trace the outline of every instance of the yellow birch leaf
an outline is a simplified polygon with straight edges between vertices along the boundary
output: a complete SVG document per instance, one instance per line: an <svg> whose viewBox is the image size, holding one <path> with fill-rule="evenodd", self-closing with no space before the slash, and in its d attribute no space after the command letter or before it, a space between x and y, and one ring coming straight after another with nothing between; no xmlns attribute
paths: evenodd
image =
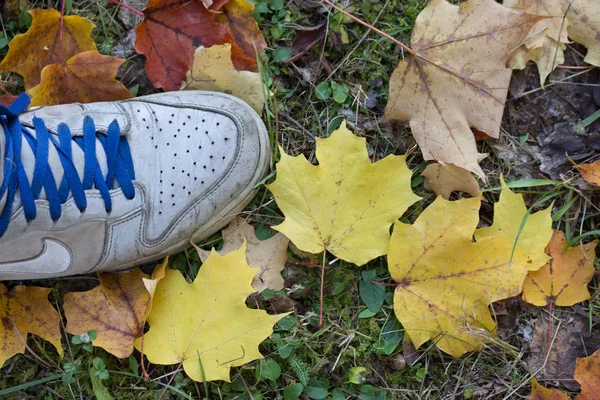
<svg viewBox="0 0 600 400"><path fill-rule="evenodd" d="M281 274L285 266L289 241L283 234L279 233L268 239L264 240L260 240L256 237L254 227L246 222L243 218L236 217L222 233L224 243L222 249L218 253L221 255L225 255L240 248L245 241L247 244L247 260L250 267L259 269L253 280L252 285L255 290L260 291L264 289L282 290L284 287L284 280ZM208 258L211 252L196 247L200 258L204 263Z"/></svg>
<svg viewBox="0 0 600 400"><path fill-rule="evenodd" d="M459 357L467 352L477 350L494 335L495 323L490 314L489 303L517 295L521 291L523 282L528 270L526 259L518 249L511 260L512 245L505 236L485 237L473 243L472 237L479 219L480 197L451 201L439 197L427 207L412 225L396 222L389 245L388 258L388 268L393 279L397 284L394 295L394 311L416 349L428 340L433 339L439 349L455 357Z"/></svg>
<svg viewBox="0 0 600 400"><path fill-rule="evenodd" d="M142 336L147 316L151 308L152 295L145 285L144 279L149 280L147 275L137 268L129 272L119 272L115 273L99 272L100 285L93 289L85 292L73 292L65 295L64 309L67 320L66 331L74 335L80 335L92 330L96 330L96 338L93 342L94 346L101 347L110 353L120 358L125 358L132 354L135 341ZM164 266L157 268L155 274L159 271L164 270ZM158 279L153 276L154 280Z"/></svg>
<svg viewBox="0 0 600 400"><path fill-rule="evenodd" d="M90 35L95 26L92 22L85 18L77 16L64 16L61 42L60 12L52 9L44 10L39 9L28 11L32 16L32 25L26 33L15 36L9 44L9 51L0 64L0 71L11 71L23 76L26 91L39 84L43 68L49 64L62 63L79 53L91 50L96 50L96 45Z"/></svg>
<svg viewBox="0 0 600 400"><path fill-rule="evenodd" d="M535 305L542 307L552 303L558 306L570 306L590 298L590 294L586 286L594 275L595 270L593 264L595 253L596 241L577 247L570 247L565 252L566 242L563 232L555 230L552 239L546 248L546 252L551 258L546 265L536 271L530 271L523 285L523 300Z"/></svg>
<svg viewBox="0 0 600 400"><path fill-rule="evenodd" d="M0 283L0 367L11 357L25 351L25 343L30 332L51 343L56 349L61 358L63 353L61 344L60 319L58 312L54 309L48 300L48 296L52 289L39 287L28 287L20 285L8 290L4 285Z"/></svg>
<svg viewBox="0 0 600 400"><path fill-rule="evenodd" d="M263 109L264 103L260 74L256 72L244 71L237 71L234 66L231 60L231 44L228 43L223 45L216 45L208 48L200 47L195 51L194 62L191 71L187 71L187 81L182 84L182 90L201 90L214 91L226 93L242 99L252 107L257 113L261 114Z"/></svg>
<svg viewBox="0 0 600 400"><path fill-rule="evenodd" d="M545 252L546 245L550 242L553 234L551 212L552 206L532 214L528 214L522 194L517 194L511 191L501 177L502 189L499 202L494 205L494 221L491 227L475 230L475 238L478 240L482 238L503 235L512 243L515 248L521 250L528 260L528 270L537 270L547 263L550 258ZM526 219L522 228L521 227L525 218Z"/></svg>
<svg viewBox="0 0 600 400"><path fill-rule="evenodd" d="M473 196L478 196L481 192L479 184L470 172L464 169L451 164L442 164L434 163L427 166L421 175L427 178L427 184L437 195L441 195L444 199L448 200L453 191L460 191L468 193Z"/></svg>
<svg viewBox="0 0 600 400"><path fill-rule="evenodd" d="M571 4L568 10L567 17L569 21L568 34L570 38L586 47L588 50L584 61L595 66L600 66L600 2L597 0L576 0L570 2ZM565 2L565 9L569 2Z"/></svg>
<svg viewBox="0 0 600 400"><path fill-rule="evenodd" d="M283 223L274 228L288 237L300 250L315 254L326 250L337 257L360 266L379 256L387 254L390 225L420 198L411 191L411 171L406 167L405 156L392 155L372 164L367 152L365 139L354 136L343 124L327 139L317 138L316 153L319 165L313 165L302 155L293 157L281 152L281 159L277 165L277 179L268 187L286 218Z"/></svg>
<svg viewBox="0 0 600 400"><path fill-rule="evenodd" d="M109 56L105 56L94 50L78 54L68 60L65 65L57 64L48 65L43 70L40 84L29 90L28 94L32 97L31 106L66 104L76 102L84 103L106 101L113 101L127 99L133 97L128 89L120 82L115 79L118 69L125 60Z"/></svg>
<svg viewBox="0 0 600 400"><path fill-rule="evenodd" d="M406 55L391 76L389 99L385 112L385 117L392 120L409 121L412 133L421 149L425 160L434 160L450 163L473 172L483 178L484 174L478 163L479 156L472 127L495 139L499 136L504 107L512 72L506 65L509 52L520 44L539 17L525 14L521 11L505 7L492 0L470 0L459 5L453 5L444 0L433 0L417 17L411 39L411 46L414 53Z"/></svg>
<svg viewBox="0 0 600 400"><path fill-rule="evenodd" d="M269 315L263 310L254 310L247 307L245 301L254 290L251 283L257 270L250 267L246 261L246 245L237 250L222 257L213 251L200 270L194 282L189 285L179 271L167 269L164 277L157 285L152 304L152 310L148 317L149 331L136 342L136 348L144 353L150 362L161 365L182 364L187 376L196 381L230 380L230 367L239 366L263 357L258 348L259 344L272 333L274 324L288 314ZM200 364L204 371L204 380Z"/></svg>

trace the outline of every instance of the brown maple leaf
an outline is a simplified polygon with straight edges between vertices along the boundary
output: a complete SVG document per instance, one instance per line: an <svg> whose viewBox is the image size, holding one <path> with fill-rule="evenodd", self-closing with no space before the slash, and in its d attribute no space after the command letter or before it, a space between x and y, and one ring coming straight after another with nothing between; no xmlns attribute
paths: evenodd
<svg viewBox="0 0 600 400"><path fill-rule="evenodd" d="M412 48L391 76L389 101L385 113L387 119L408 121L425 159L441 161L459 166L483 177L484 173L478 165L479 156L471 127L478 129L495 138L499 136L501 121L512 70L505 67L508 55L525 37L533 24L541 18L525 14L521 11L507 8L491 0L471 0L456 6L444 0L434 0L418 15L411 39Z"/></svg>
<svg viewBox="0 0 600 400"><path fill-rule="evenodd" d="M118 68L126 60L102 55L94 50L78 54L68 60L64 66L60 64L47 65L42 72L42 78L40 84L27 92L32 96L31 106L63 104L77 102L87 103L88 102L113 101L131 98L131 92L115 78Z"/></svg>

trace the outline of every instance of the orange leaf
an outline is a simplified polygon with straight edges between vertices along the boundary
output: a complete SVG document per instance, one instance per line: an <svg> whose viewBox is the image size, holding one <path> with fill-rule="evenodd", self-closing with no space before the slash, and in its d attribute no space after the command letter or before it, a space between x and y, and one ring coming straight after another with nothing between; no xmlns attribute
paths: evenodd
<svg viewBox="0 0 600 400"><path fill-rule="evenodd" d="M595 256L596 241L577 247L572 247L563 252L566 244L563 232L554 230L551 241L546 247L546 253L552 257L547 264L538 270L529 272L524 282L523 289L523 300L538 306L545 306L551 303L561 306L569 306L585 300L590 297L587 285L594 275L593 263Z"/></svg>
<svg viewBox="0 0 600 400"><path fill-rule="evenodd" d="M256 72L258 71L257 67L256 52L260 55L266 46L264 38L253 15L254 6L246 0L229 0L222 9L224 13L216 15L215 20L227 26L237 47L232 47L232 57L236 69L241 70L250 70Z"/></svg>
<svg viewBox="0 0 600 400"><path fill-rule="evenodd" d="M201 46L206 47L228 43L232 43L232 60L236 69L244 69L256 64L254 48L247 49L247 40L256 40L259 35L261 40L256 46L260 50L264 43L257 26L251 27L249 23L241 21L252 18L252 6L243 7L236 3L229 6L225 5L220 11L231 12L230 16L220 16L221 23L216 20L214 11L208 10L201 0L150 0L144 11L145 19L136 29L136 51L147 56L146 69L149 79L155 87L170 91L179 90L182 82L186 80L186 72L192 68L195 49ZM240 23L240 27L230 28L233 22ZM241 43L241 49L236 42L238 39ZM234 32L233 37L229 28ZM217 5L222 5L220 0ZM250 13L246 14L249 7Z"/></svg>
<svg viewBox="0 0 600 400"><path fill-rule="evenodd" d="M147 289L145 281L149 277L138 269L125 273L99 273L100 285L90 291L75 293L68 293L65 297L64 309L67 320L66 331L74 335L80 335L96 329L96 337L93 344L120 358L128 357L133 351L135 340L142 335L147 315L150 311L152 296ZM164 265L156 269L164 271ZM153 276L154 280L161 277Z"/></svg>
<svg viewBox="0 0 600 400"><path fill-rule="evenodd" d="M589 357L576 359L576 367L574 375L575 379L581 384L581 392L574 400L596 400L600 399L600 350L598 350Z"/></svg>
<svg viewBox="0 0 600 400"><path fill-rule="evenodd" d="M60 321L59 315L49 302L47 296L53 290L49 288L17 286L9 290L1 283L0 286L0 367L8 359L16 354L24 352L28 333L34 334L52 343L62 358L61 336L59 327Z"/></svg>
<svg viewBox="0 0 600 400"><path fill-rule="evenodd" d="M87 19L77 16L68 16L64 17L62 33L62 47L60 39L60 12L51 9L47 10L33 10L29 11L33 18L31 27L26 33L15 36L10 43L9 51L4 59L0 64L0 71L11 71L23 75L26 91L39 84L41 72L45 66L56 63L63 63L78 53L90 50L96 50L96 46L90 34L95 25Z"/></svg>
<svg viewBox="0 0 600 400"><path fill-rule="evenodd" d="M594 184L600 186L600 160L590 164L585 164L576 166L579 172L583 179L589 183Z"/></svg>
<svg viewBox="0 0 600 400"><path fill-rule="evenodd" d="M126 60L102 55L94 50L78 54L68 60L66 65L54 64L44 67L41 83L27 92L32 96L31 106L63 104L77 102L85 103L89 102L122 100L133 97L128 89L115 79L119 66Z"/></svg>
<svg viewBox="0 0 600 400"><path fill-rule="evenodd" d="M532 391L529 400L570 400L568 395L556 389L549 389L544 387L537 383L536 379L532 379Z"/></svg>

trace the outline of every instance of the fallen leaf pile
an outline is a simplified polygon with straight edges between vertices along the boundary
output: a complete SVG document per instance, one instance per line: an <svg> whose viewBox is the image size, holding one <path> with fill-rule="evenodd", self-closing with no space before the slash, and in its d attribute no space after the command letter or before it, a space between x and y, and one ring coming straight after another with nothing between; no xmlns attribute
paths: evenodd
<svg viewBox="0 0 600 400"><path fill-rule="evenodd" d="M146 69L149 79L155 87L170 91L179 90L182 82L186 81L186 73L192 69L195 50L201 46L207 48L214 45L232 44L231 50L233 65L240 69L251 69L256 67L256 53L260 54L266 45L252 14L253 6L244 0L232 0L214 3L208 8L200 1L178 0L150 0L144 10L144 19L136 29L136 41L135 48L137 52L146 56Z"/></svg>
<svg viewBox="0 0 600 400"><path fill-rule="evenodd" d="M283 274L290 240L300 251L322 255L323 280L327 253L358 267L384 255L393 282L394 340L386 354L391 356L403 335L406 345L420 348L427 340L456 358L498 339L491 304L523 293L523 300L539 307L571 306L591 298L587 286L593 276L596 241L568 249L564 233L552 229L551 207L535 212L527 208L522 195L512 192L503 180L491 227L479 221L483 196L474 174L485 180L475 139L498 138L512 69L522 69L530 61L536 61L542 85L554 68L563 62L566 45L571 39L587 47L585 62L600 67L600 2L593 0L504 0L504 6L493 0L470 0L454 6L445 0L431 0L416 20L409 47L391 77L385 119L408 122L425 160L434 160L422 172L427 187L439 196L410 208L422 199L411 190L416 176L406 165L406 156L390 155L372 163L365 139L354 135L343 122L328 138L316 138L316 165L303 155L291 156L281 148L274 181L267 185L284 217L274 236L260 241L253 226L238 216L222 231L223 245L221 251L196 249L203 265L191 284L165 260L150 277L139 269L120 273L99 273L99 286L87 291L65 293L64 304L49 301L50 288L0 285L0 366L13 355L25 352L29 333L48 341L62 357L59 309L64 309L65 331L77 338L95 330L93 344L122 359L130 356L136 348L154 365L177 365L194 381L230 380L230 369L263 358L258 346L273 333L273 326L287 314L269 315L265 310L248 308L246 302L251 292L287 290ZM217 90L243 99L261 115L274 94L264 86L271 70L258 68L267 45L254 16L254 4L245 0L150 0L143 11L144 19L136 28L135 50L146 58L145 67L150 83L160 90ZM125 60L100 54L91 35L95 25L81 16L65 16L54 10L32 10L33 23L27 32L13 38L0 70L21 75L32 105L120 100L133 96L116 77ZM286 66L292 65L333 30L343 43L350 40L347 29L336 18L312 28L297 29ZM574 378L582 385L578 400L600 399L600 351L578 360ZM371 317L384 308L386 291L374 270L357 272L359 292ZM531 400L569 399L566 393L543 387L532 378ZM585 181L600 186L600 162L576 166ZM97 376L92 381L95 392L109 393ZM15 97L2 91L0 104L10 104ZM472 196L450 202L456 191ZM335 15L346 24L353 20L343 13ZM90 371L99 373L104 366L92 365Z"/></svg>
<svg viewBox="0 0 600 400"><path fill-rule="evenodd" d="M77 16L68 16L62 17L57 10L30 10L33 19L32 26L25 34L18 35L11 41L8 54L0 63L0 72L11 71L20 74L24 79L25 88L32 99L31 105L50 105L77 102L108 101L126 99L132 97L128 89L115 79L119 67L125 60L99 54L90 33L95 25L87 19Z"/></svg>

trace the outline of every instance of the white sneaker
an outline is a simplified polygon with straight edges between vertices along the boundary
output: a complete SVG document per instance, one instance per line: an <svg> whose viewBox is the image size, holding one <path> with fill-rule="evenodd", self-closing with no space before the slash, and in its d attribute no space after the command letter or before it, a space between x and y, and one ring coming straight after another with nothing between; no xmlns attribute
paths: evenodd
<svg viewBox="0 0 600 400"><path fill-rule="evenodd" d="M195 91L155 94L120 102L64 105L38 108L27 112L28 98L22 95L10 108L0 107L0 280L45 278L132 267L180 251L192 240L199 241L220 229L245 207L255 193L253 189L263 176L269 164L269 136L259 116L244 102L225 94Z"/></svg>

